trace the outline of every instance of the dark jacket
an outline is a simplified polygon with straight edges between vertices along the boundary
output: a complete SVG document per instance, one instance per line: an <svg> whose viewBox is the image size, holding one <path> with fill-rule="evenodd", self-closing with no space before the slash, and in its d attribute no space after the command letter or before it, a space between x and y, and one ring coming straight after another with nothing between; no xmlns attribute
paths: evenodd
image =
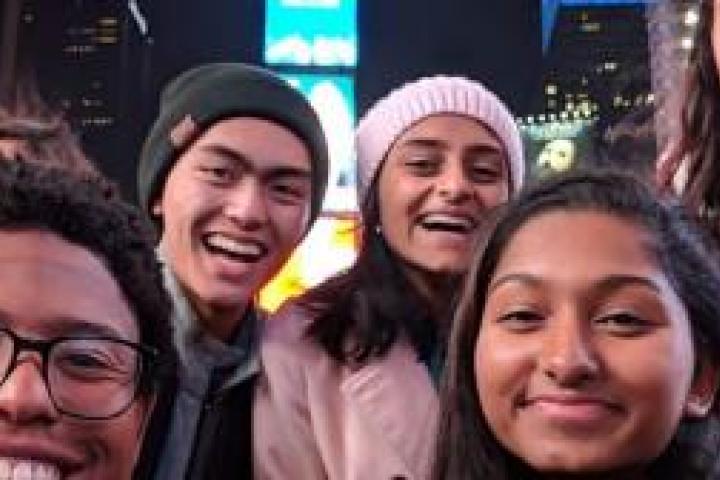
<svg viewBox="0 0 720 480"><path fill-rule="evenodd" d="M174 383L158 398L148 428L134 478L145 480L220 479L230 478L237 479L252 478L252 404L255 388L255 380L259 371L259 338L262 325L262 315L252 308L247 309L232 342L224 343L205 332L183 291L168 267L164 266L166 286L173 301L174 342L178 353L178 369Z"/></svg>

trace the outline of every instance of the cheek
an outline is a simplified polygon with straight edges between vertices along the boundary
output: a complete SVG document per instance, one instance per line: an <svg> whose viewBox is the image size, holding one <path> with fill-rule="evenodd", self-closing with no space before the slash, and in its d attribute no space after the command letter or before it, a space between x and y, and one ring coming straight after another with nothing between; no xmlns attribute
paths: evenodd
<svg viewBox="0 0 720 480"><path fill-rule="evenodd" d="M619 387L637 409L636 413L650 419L655 417L661 409L665 418L672 422L679 418L692 380L694 358L692 345L689 336L679 335L660 335L654 338L648 338L646 342L620 342L608 349L605 356L609 371L617 381Z"/></svg>
<svg viewBox="0 0 720 480"><path fill-rule="evenodd" d="M507 179L505 182L492 185L480 186L475 189L476 196L480 201L481 205L485 207L494 207L506 203L509 199L509 188L508 190Z"/></svg>
<svg viewBox="0 0 720 480"><path fill-rule="evenodd" d="M116 418L100 422L85 422L79 423L71 428L67 436L67 441L82 444L84 449L89 452L94 461L92 468L98 472L97 478L131 478L132 471L137 461L143 439L146 409L140 402L136 402L127 412Z"/></svg>
<svg viewBox="0 0 720 480"><path fill-rule="evenodd" d="M693 363L692 346L681 338L667 336L635 342L628 340L614 345L605 351L606 368L615 394L621 397L628 410L628 420L625 426L624 445L632 447L625 453L641 458L655 458L664 450L674 435L681 420L693 373Z"/></svg>
<svg viewBox="0 0 720 480"><path fill-rule="evenodd" d="M475 354L475 363L476 385L482 408L489 420L508 413L512 407L513 399L526 387L533 369L533 365L531 348L517 339L494 333L492 328L481 329L476 345Z"/></svg>
<svg viewBox="0 0 720 480"><path fill-rule="evenodd" d="M427 185L428 181L411 176L398 173L392 166L388 166L382 171L378 180L377 189L380 218L384 225L388 227L397 222L402 221L410 215L413 209L418 207L422 203L423 193L428 189Z"/></svg>
<svg viewBox="0 0 720 480"><path fill-rule="evenodd" d="M137 461L141 448L145 433L146 425L148 418L148 411L145 402L137 401L132 408L124 415L116 419L117 421L108 432L108 442L112 444L116 449L117 454L114 454L114 462L119 470L126 468L133 469Z"/></svg>
<svg viewBox="0 0 720 480"><path fill-rule="evenodd" d="M297 206L285 206L277 205L269 209L269 216L274 234L277 250L279 255L283 256L293 250L303 237L309 221L310 211L309 205Z"/></svg>

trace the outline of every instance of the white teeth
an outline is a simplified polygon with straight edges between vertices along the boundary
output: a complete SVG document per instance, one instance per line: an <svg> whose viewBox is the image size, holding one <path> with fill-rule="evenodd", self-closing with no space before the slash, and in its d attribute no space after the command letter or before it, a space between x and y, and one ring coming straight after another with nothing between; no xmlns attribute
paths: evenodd
<svg viewBox="0 0 720 480"><path fill-rule="evenodd" d="M466 217L454 216L443 214L430 214L425 216L422 223L439 224L445 224L462 228L467 229L471 229L474 225L471 219Z"/></svg>
<svg viewBox="0 0 720 480"><path fill-rule="evenodd" d="M218 234L213 234L206 238L208 245L228 252L237 255L258 256L262 254L262 250L259 245L253 243L241 242L226 236Z"/></svg>
<svg viewBox="0 0 720 480"><path fill-rule="evenodd" d="M36 461L11 458L0 458L0 480L60 480L61 476L60 471L56 465Z"/></svg>

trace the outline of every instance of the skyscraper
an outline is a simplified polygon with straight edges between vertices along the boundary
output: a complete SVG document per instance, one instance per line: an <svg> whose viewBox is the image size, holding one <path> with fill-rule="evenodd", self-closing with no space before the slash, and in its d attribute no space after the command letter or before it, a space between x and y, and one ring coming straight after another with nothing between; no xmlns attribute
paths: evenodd
<svg viewBox="0 0 720 480"><path fill-rule="evenodd" d="M132 190L132 172L134 168L134 156L127 138L133 133L133 118L137 116L138 103L130 101L133 95L137 95L142 83L142 40L140 32L127 3L108 0L11 0L4 8L4 27L13 26L12 33L3 36L2 52L7 73L6 83L34 81L43 98L54 108L62 110L80 137L85 148L102 170L118 181L130 197Z"/></svg>
<svg viewBox="0 0 720 480"><path fill-rule="evenodd" d="M539 110L547 115L554 114L558 117L563 113L573 117L576 111L583 117L594 117L601 121L608 121L612 117L626 113L630 109L647 103L650 92L650 75L647 25L644 2L597 2L564 1L558 7L545 56L543 81L544 93Z"/></svg>
<svg viewBox="0 0 720 480"><path fill-rule="evenodd" d="M588 150L591 139L582 137L592 128L600 133L636 108L651 109L655 99L652 92L646 6L647 0L541 0L543 9L542 22L544 55L542 89L533 102L534 114L523 118L521 124L530 141L529 155L536 168L540 162L542 168L559 169L567 168L573 164L572 156ZM567 158L552 157L562 151ZM549 166L550 158L556 162Z"/></svg>

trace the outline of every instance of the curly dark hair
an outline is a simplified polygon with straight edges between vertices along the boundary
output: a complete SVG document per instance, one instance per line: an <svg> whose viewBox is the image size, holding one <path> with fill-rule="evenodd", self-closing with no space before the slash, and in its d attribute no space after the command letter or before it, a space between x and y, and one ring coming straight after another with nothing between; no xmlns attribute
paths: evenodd
<svg viewBox="0 0 720 480"><path fill-rule="evenodd" d="M480 403L475 381L475 347L489 284L502 256L513 237L525 224L540 215L558 211L592 211L605 213L631 222L646 231L652 239L651 248L656 260L688 312L694 347L698 357L705 358L713 365L720 366L720 264L714 244L690 216L686 208L673 200L659 200L649 185L625 174L604 171L588 172L578 171L549 179L526 191L508 206L483 250L478 252L466 281L453 324L446 371L441 393L441 419L434 478L438 480L463 480L490 478L498 480L535 478L539 475L503 448L493 435L480 409ZM718 405L716 400L709 417L700 421L682 420L679 430L664 453L649 467L648 478L696 479L707 478L716 461Z"/></svg>
<svg viewBox="0 0 720 480"><path fill-rule="evenodd" d="M688 205L699 212L702 218L715 236L720 240L720 226L716 220L720 209L720 163L717 159L720 155L720 75L713 52L712 37L714 10L714 0L700 0L700 18L697 29L693 48L690 54L686 80L685 98L682 103L680 120L681 134L680 141L671 151L659 175L660 183L667 187L682 161L687 162L688 172L687 182L681 194Z"/></svg>
<svg viewBox="0 0 720 480"><path fill-rule="evenodd" d="M142 344L157 350L156 359L144 368L140 383L141 395L162 391L174 370L175 361L170 320L170 302L163 285L160 269L154 253L151 231L139 211L121 200L114 185L92 172L72 172L67 169L42 165L42 158L35 162L16 162L0 157L0 230L39 230L53 233L71 243L85 248L101 259L121 289L136 320Z"/></svg>

